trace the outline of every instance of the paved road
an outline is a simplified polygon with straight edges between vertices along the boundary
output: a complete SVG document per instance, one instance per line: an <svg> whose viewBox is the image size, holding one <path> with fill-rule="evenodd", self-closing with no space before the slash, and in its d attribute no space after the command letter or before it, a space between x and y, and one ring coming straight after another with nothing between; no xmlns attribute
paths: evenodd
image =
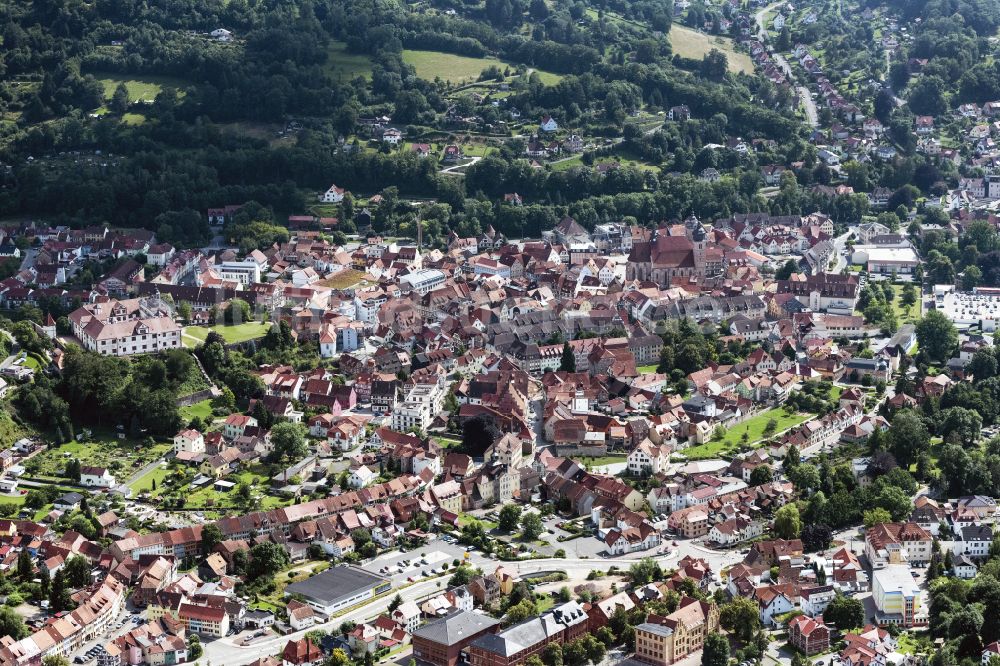
<svg viewBox="0 0 1000 666"><path fill-rule="evenodd" d="M19 353L15 353L6 357L0 364L0 370L6 369L8 367L19 357Z"/></svg>
<svg viewBox="0 0 1000 666"><path fill-rule="evenodd" d="M807 121L812 128L818 126L818 110L809 90L805 86L799 85L795 87L805 113ZM761 9L753 16L758 29L758 37L762 43L768 44L768 34L765 22L765 17L768 12L784 4L783 0L771 4ZM784 71L790 81L796 81L796 78L786 59L780 54L769 49L771 55L780 68Z"/></svg>
<svg viewBox="0 0 1000 666"><path fill-rule="evenodd" d="M27 248L24 253L20 267L21 270L25 270L34 266L38 253L38 249L34 248Z"/></svg>
<svg viewBox="0 0 1000 666"><path fill-rule="evenodd" d="M158 468L163 461L162 459L158 459L151 462L133 474L126 480L122 483L125 485L130 485L146 474L154 469Z"/></svg>
<svg viewBox="0 0 1000 666"><path fill-rule="evenodd" d="M439 173L459 176L463 176L465 175L463 171L456 171L459 169L464 169L473 165L483 158L475 155L469 162L463 164L459 164L448 167L441 170Z"/></svg>
<svg viewBox="0 0 1000 666"><path fill-rule="evenodd" d="M204 642L204 659L212 663L234 666L243 666L261 657L278 654L287 642L305 636L306 630L283 636L272 636L248 646L236 645L234 641L235 636ZM521 575L542 571L564 571L570 575L579 574L585 575L594 568L605 570L612 564L624 569L641 560L640 556L618 558L541 559L522 562L505 562L503 566L516 569ZM371 620L385 612L395 595L390 594L333 619L327 623L311 627L310 631L317 629L328 631L334 630L346 621L361 622ZM404 600L421 601L446 589L448 579L446 575L441 577L417 582L398 592ZM743 557L737 552L719 553L686 542L684 550L700 557L708 556L712 558L714 568L725 562L731 564ZM473 556L473 563L483 568L494 567L500 562L485 559L476 552ZM654 558L665 568L675 563L681 548L671 556Z"/></svg>
<svg viewBox="0 0 1000 666"><path fill-rule="evenodd" d="M796 86L796 91L798 95L806 116L806 120L809 125L814 128L818 126L818 110L809 90L804 86Z"/></svg>
<svg viewBox="0 0 1000 666"><path fill-rule="evenodd" d="M16 340L11 333L4 329L0 329L0 334L7 338L11 347L11 354L0 363L0 370L4 369L11 365L17 358L20 354L20 347Z"/></svg>
<svg viewBox="0 0 1000 666"><path fill-rule="evenodd" d="M855 230L851 229L834 239L835 253L837 262L831 273L839 273L847 267L847 259L845 255L846 249L846 242L853 234Z"/></svg>

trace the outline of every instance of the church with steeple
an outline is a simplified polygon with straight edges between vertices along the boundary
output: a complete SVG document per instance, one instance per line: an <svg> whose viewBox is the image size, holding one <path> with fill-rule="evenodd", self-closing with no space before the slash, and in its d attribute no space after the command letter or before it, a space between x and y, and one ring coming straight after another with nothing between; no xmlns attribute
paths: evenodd
<svg viewBox="0 0 1000 666"><path fill-rule="evenodd" d="M627 263L626 275L628 280L652 281L661 286L668 286L674 277L700 278L716 274L721 265L712 255L718 254L710 245L710 234L697 217L691 216L682 223L657 228L649 241L634 242Z"/></svg>

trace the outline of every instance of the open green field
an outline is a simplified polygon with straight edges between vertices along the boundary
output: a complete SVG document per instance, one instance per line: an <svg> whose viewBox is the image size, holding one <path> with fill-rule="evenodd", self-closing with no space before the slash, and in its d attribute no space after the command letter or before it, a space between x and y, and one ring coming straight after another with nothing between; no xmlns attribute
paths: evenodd
<svg viewBox="0 0 1000 666"><path fill-rule="evenodd" d="M189 482L199 474L196 469L175 465L167 467L158 467L142 476L130 485L135 493L145 492L154 497L175 496L183 496L186 507L193 509L205 509L207 515L222 515L226 513L241 512L246 508L239 504L235 488L228 492L221 492L214 489L214 483L199 487L192 487ZM292 500L268 494L269 480L261 466L253 466L223 478L237 485L245 481L255 489L258 499L254 506L261 509L269 509L287 506ZM151 485L156 481L155 489Z"/></svg>
<svg viewBox="0 0 1000 666"><path fill-rule="evenodd" d="M204 421L209 421L213 418L212 411L211 399L207 399L188 406L179 408L179 412L182 418L186 421L190 421L196 417L200 418Z"/></svg>
<svg viewBox="0 0 1000 666"><path fill-rule="evenodd" d="M582 156L578 155L571 158L554 162L551 166L552 170L557 171L565 171L577 167L583 166Z"/></svg>
<svg viewBox="0 0 1000 666"><path fill-rule="evenodd" d="M74 440L60 446L51 448L31 458L26 464L28 474L57 478L61 476L69 459L79 460L82 465L96 466L108 468L119 482L127 481L130 476L146 465L160 458L171 449L171 444L160 443L150 446L143 442L128 439L120 440L109 437L97 436L94 441L80 442Z"/></svg>
<svg viewBox="0 0 1000 666"><path fill-rule="evenodd" d="M228 492L220 492L215 490L211 484L199 489L188 488L184 492L186 499L186 506L190 507L221 510L225 509L234 510L243 508L237 506L236 492L235 488ZM254 510L268 510L286 506L291 503L291 499L283 499L272 495L264 494L254 506ZM238 478L232 477L226 479L239 484ZM256 486L258 488L267 488L267 483Z"/></svg>
<svg viewBox="0 0 1000 666"><path fill-rule="evenodd" d="M194 326L188 326L183 329L184 344L189 347L194 347L203 342L207 337L210 330L219 333L229 343L237 343L265 336L270 327L271 323L248 322L243 324L233 325L218 325L210 327Z"/></svg>
<svg viewBox="0 0 1000 666"><path fill-rule="evenodd" d="M896 315L900 325L907 323L917 323L921 317L921 308L919 292L918 293L918 302L908 308L904 307L901 302L903 289L904 285L893 285L893 289L895 293L895 298L893 299L892 306Z"/></svg>
<svg viewBox="0 0 1000 666"><path fill-rule="evenodd" d="M435 51L415 50L404 49L403 60L414 67L418 77L431 81L436 78L453 83L470 82L475 81L486 68L492 65L502 68L512 66L492 56L477 58ZM538 75L540 81L545 85L553 85L561 79L561 75L532 68L528 75Z"/></svg>
<svg viewBox="0 0 1000 666"><path fill-rule="evenodd" d="M498 523L485 519L477 519L476 517L463 513L458 516L459 527L463 527L475 521L482 523L484 529L488 531L493 530L498 528Z"/></svg>
<svg viewBox="0 0 1000 666"><path fill-rule="evenodd" d="M609 456L595 457L583 457L579 460L591 468L600 467L613 464L625 463L627 460L627 456L621 455L607 455Z"/></svg>
<svg viewBox="0 0 1000 666"><path fill-rule="evenodd" d="M459 446L461 444L461 440L456 438L441 436L432 436L431 439L435 441L440 447L445 449Z"/></svg>
<svg viewBox="0 0 1000 666"><path fill-rule="evenodd" d="M554 607L555 603L555 598L550 594L543 595L540 595L536 603L538 613L540 614L544 613Z"/></svg>
<svg viewBox="0 0 1000 666"><path fill-rule="evenodd" d="M347 46L344 42L334 41L329 48L326 69L334 75L345 80L350 80L360 76L371 79L372 67L370 59L367 55L350 53L347 50Z"/></svg>
<svg viewBox="0 0 1000 666"><path fill-rule="evenodd" d="M714 48L725 54L728 60L728 65L730 73L753 73L753 64L749 55L735 50L731 39L723 37L712 36L674 23L670 28L668 35L674 53L686 58L701 59Z"/></svg>
<svg viewBox="0 0 1000 666"><path fill-rule="evenodd" d="M651 365L638 366L637 370L640 374L655 373L658 367L658 364L649 364Z"/></svg>
<svg viewBox="0 0 1000 666"><path fill-rule="evenodd" d="M499 152L496 148L480 143L469 143L462 144L461 148L463 153L466 157L484 157L490 154L495 154Z"/></svg>
<svg viewBox="0 0 1000 666"><path fill-rule="evenodd" d="M492 65L504 68L504 63L493 57L475 58L434 51L412 50L406 49L402 52L404 62L414 67L418 77L428 80L433 80L437 78L454 83L476 80L484 69Z"/></svg>
<svg viewBox="0 0 1000 666"><path fill-rule="evenodd" d="M132 490L134 495L138 495L140 493L152 491L154 480L156 485L156 491L163 487L165 479L172 474L172 470L166 466L160 466L153 469L129 484L129 488Z"/></svg>
<svg viewBox="0 0 1000 666"><path fill-rule="evenodd" d="M134 77L112 73L105 73L94 73L95 78L103 85L105 99L110 100L119 83L124 83L129 93L129 101L134 102L144 100L152 101L164 87L174 87L180 89L186 85L184 80L179 78L166 76L146 75L139 77ZM179 90L179 94L183 92Z"/></svg>
<svg viewBox="0 0 1000 666"><path fill-rule="evenodd" d="M681 453L689 459L701 459L717 457L725 453L736 450L742 443L742 437L743 433L748 433L748 444L752 446L757 445L765 439L764 431L769 420L774 419L777 423L775 434L796 426L811 418L812 414L797 413L789 414L782 408L773 408L755 416L729 429L721 439L717 440L713 439L705 443L682 450Z"/></svg>
<svg viewBox="0 0 1000 666"><path fill-rule="evenodd" d="M529 72L529 78L533 75L537 74L541 83L546 86L555 85L562 79L561 75L541 70L534 69Z"/></svg>

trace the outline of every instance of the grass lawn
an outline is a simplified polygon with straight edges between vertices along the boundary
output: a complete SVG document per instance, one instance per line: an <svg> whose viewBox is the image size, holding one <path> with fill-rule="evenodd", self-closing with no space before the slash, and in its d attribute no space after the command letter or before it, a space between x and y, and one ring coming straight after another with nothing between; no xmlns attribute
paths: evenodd
<svg viewBox="0 0 1000 666"><path fill-rule="evenodd" d="M137 493L147 492L156 497L181 495L185 498L187 509L202 509L213 514L224 515L236 512L242 513L242 508L236 506L236 491L224 492L216 491L211 484L206 487L192 487L190 484L197 474L197 470L173 465L168 467L159 467L142 476L129 486ZM269 486L269 481L260 467L255 466L224 478L236 484L245 481L256 489L266 490ZM269 509L287 505L290 501L275 496L265 495L260 498L255 506ZM152 482L155 478L156 488L152 489Z"/></svg>
<svg viewBox="0 0 1000 666"><path fill-rule="evenodd" d="M782 408L772 408L739 424L728 430L723 438L718 440L713 439L703 444L684 449L681 453L689 459L702 459L716 457L724 453L736 450L740 446L743 433L748 433L748 444L752 446L765 439L764 431L769 420L774 419L777 423L775 434L800 424L810 418L812 414L797 413L789 414Z"/></svg>
<svg viewBox="0 0 1000 666"><path fill-rule="evenodd" d="M905 285L893 285L893 289L895 293L895 298L893 299L892 306L896 315L900 325L907 323L917 323L921 317L921 313L920 296L918 291L918 302L908 308L902 305L902 292Z"/></svg>
<svg viewBox="0 0 1000 666"><path fill-rule="evenodd" d="M728 60L728 68L731 73L753 73L753 64L748 54L736 51L733 46L732 39L713 36L676 24L671 25L668 35L674 53L686 58L701 59L713 49L718 50L725 54Z"/></svg>
<svg viewBox="0 0 1000 666"><path fill-rule="evenodd" d="M485 68L494 65L503 68L505 64L493 57L476 58L434 51L412 50L406 49L402 52L404 62L414 67L418 77L428 80L433 80L437 78L454 83L476 80Z"/></svg>
<svg viewBox="0 0 1000 666"><path fill-rule="evenodd" d="M485 519L480 519L468 514L463 513L458 516L459 527L463 527L475 521L480 522L485 530L490 531L498 528L498 523L496 522Z"/></svg>
<svg viewBox="0 0 1000 666"><path fill-rule="evenodd" d="M209 328L198 326L189 326L183 329L183 334L186 346L193 347L203 342L207 337L209 331L214 331L222 335L227 343L237 343L264 336L270 327L271 323L248 322L243 324L233 325L217 325Z"/></svg>
<svg viewBox="0 0 1000 666"><path fill-rule="evenodd" d="M183 79L167 76L146 75L139 77L133 77L110 73L94 73L95 78L100 82L103 87L105 99L110 100L119 83L124 83L129 93L129 101L133 102L145 100L152 101L164 87L174 87L180 89L187 85ZM182 95L184 91L180 90L178 94Z"/></svg>
<svg viewBox="0 0 1000 666"><path fill-rule="evenodd" d="M561 81L562 77L561 75L541 70L533 69L531 72L531 76L537 74L541 83L547 86L555 85Z"/></svg>
<svg viewBox="0 0 1000 666"><path fill-rule="evenodd" d="M215 491L212 485L198 489L187 488L184 493L186 500L186 508L201 508L206 509L210 512L217 512L230 513L238 509L236 505L236 488L228 492ZM255 510L267 510L287 506L291 503L291 499L285 499L270 495L262 495L255 505ZM257 482L253 484L257 488L267 488L267 482L256 476ZM239 475L225 478L238 484L240 479Z"/></svg>
<svg viewBox="0 0 1000 666"><path fill-rule="evenodd" d="M496 149L481 143L466 143L461 145L463 154L467 157L484 157L488 154L492 154L498 152Z"/></svg>
<svg viewBox="0 0 1000 666"><path fill-rule="evenodd" d="M553 164L551 168L555 171L563 171L571 169L571 168L583 166L583 164L581 156L575 156L566 160L561 160Z"/></svg>
<svg viewBox="0 0 1000 666"><path fill-rule="evenodd" d="M440 447L445 449L459 446L461 444L461 440L456 438L440 436L432 436L431 439L437 443Z"/></svg>
<svg viewBox="0 0 1000 666"><path fill-rule="evenodd" d="M157 490L162 489L164 479L172 473L171 469L166 466L160 466L152 470L129 484L129 488L136 494L153 490L153 482L155 481Z"/></svg>
<svg viewBox="0 0 1000 666"><path fill-rule="evenodd" d="M329 48L326 69L330 72L346 81L362 76L371 79L372 67L370 58L364 54L356 54L348 52L346 43L334 40Z"/></svg>
<svg viewBox="0 0 1000 666"><path fill-rule="evenodd" d="M362 281L366 274L364 272L351 269L346 269L339 272L333 276L316 284L333 289L346 289L352 287Z"/></svg>
<svg viewBox="0 0 1000 666"><path fill-rule="evenodd" d="M17 490L15 495L0 495L0 515L7 517L15 517L20 510L25 500L25 495L20 494L20 490ZM49 511L52 505L47 505ZM28 490L26 487L24 490Z"/></svg>
<svg viewBox="0 0 1000 666"><path fill-rule="evenodd" d="M435 51L416 50L404 49L403 54L404 62L414 67L418 77L431 81L436 78L453 83L474 82L487 67L494 65L502 69L513 66L492 56L477 58ZM552 85L561 81L561 75L536 69L530 69L530 75L537 74L543 85Z"/></svg>
<svg viewBox="0 0 1000 666"><path fill-rule="evenodd" d="M34 353L26 354L24 365L38 372L49 364L36 354Z"/></svg>
<svg viewBox="0 0 1000 666"><path fill-rule="evenodd" d="M929 653L933 650L933 646L930 642L927 632L921 632L917 633L911 632L901 632L897 638L899 652L903 654L909 655L921 653Z"/></svg>
<svg viewBox="0 0 1000 666"><path fill-rule="evenodd" d="M538 613L539 615L551 609L555 604L555 598L550 594L546 594L539 597L536 604Z"/></svg>
<svg viewBox="0 0 1000 666"><path fill-rule="evenodd" d="M160 458L170 450L172 445L168 443L158 443L150 447L146 443L128 439L122 440L97 436L94 441L80 442L74 440L60 446L51 448L33 457L28 463L28 476L38 475L58 478L65 468L66 461L72 458L78 460L84 465L107 467L121 483L144 466Z"/></svg>
<svg viewBox="0 0 1000 666"><path fill-rule="evenodd" d="M640 374L651 373L655 373L659 364L652 364L650 365L638 366L637 370Z"/></svg>
<svg viewBox="0 0 1000 666"><path fill-rule="evenodd" d="M597 458L586 457L580 458L580 461L592 468L595 467L600 467L613 464L624 463L627 461L627 456L621 455L607 455L609 456L595 457Z"/></svg>
<svg viewBox="0 0 1000 666"><path fill-rule="evenodd" d="M209 422L213 418L212 411L211 400L207 399L188 406L179 408L180 415L185 421L189 421L196 417L200 418L204 421Z"/></svg>

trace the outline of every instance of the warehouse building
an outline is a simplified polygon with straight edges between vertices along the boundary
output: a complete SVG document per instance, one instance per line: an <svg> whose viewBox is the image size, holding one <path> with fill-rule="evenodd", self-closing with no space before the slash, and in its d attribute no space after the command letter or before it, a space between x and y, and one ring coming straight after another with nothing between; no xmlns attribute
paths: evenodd
<svg viewBox="0 0 1000 666"><path fill-rule="evenodd" d="M286 596L301 595L302 600L321 614L330 615L344 609L349 608L372 599L379 595L391 591L391 579L354 566L340 565L304 580L288 585L285 590Z"/></svg>

